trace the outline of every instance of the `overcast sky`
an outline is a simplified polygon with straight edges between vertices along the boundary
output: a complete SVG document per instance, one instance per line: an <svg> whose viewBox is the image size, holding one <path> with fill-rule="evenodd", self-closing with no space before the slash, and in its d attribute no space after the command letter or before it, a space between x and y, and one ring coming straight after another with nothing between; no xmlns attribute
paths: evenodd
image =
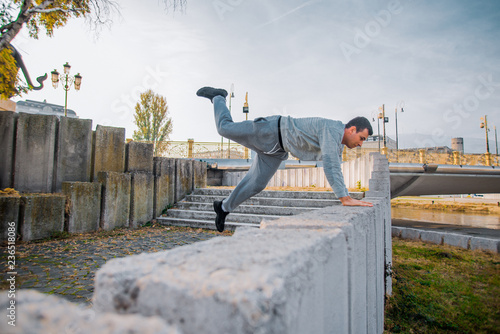
<svg viewBox="0 0 500 334"><path fill-rule="evenodd" d="M387 125L388 136L395 137L394 109L404 106L404 113L397 112L401 147L451 146L451 137L464 137L466 152L485 152L485 131L479 127L481 117L487 114L490 127L490 151L495 151L493 125L500 126L500 0L393 1L363 0L189 0L185 13L166 12L161 0L119 1L121 16L115 17L110 29L104 29L97 38L82 20L73 20L63 28L56 30L53 38L29 39L25 30L12 42L20 51L33 78L56 69L62 73L64 62L70 62L72 74L80 73L83 78L81 90L68 92L68 106L82 118L92 119L94 124L126 127L127 137L131 138L135 128L132 115L140 94L149 88L166 97L174 126L170 140L221 141L216 131L210 102L195 95L197 88L208 85L229 89L234 84L232 110L234 121L244 120L242 109L246 91L249 95L250 118L275 114L297 117L317 116L346 121L359 115L372 119L383 104L390 121ZM45 89L27 94L19 98L64 105L64 91L60 86L56 91L47 79ZM377 133L377 121L372 125Z"/></svg>

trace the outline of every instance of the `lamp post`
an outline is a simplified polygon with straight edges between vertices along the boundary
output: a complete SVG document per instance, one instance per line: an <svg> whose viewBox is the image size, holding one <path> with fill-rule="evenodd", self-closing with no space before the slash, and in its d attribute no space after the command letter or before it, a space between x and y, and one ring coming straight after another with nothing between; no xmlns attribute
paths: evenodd
<svg viewBox="0 0 500 334"><path fill-rule="evenodd" d="M52 86L56 89L60 80L64 84L62 86L65 91L65 101L64 112L67 117L67 94L70 88L73 83L76 91L79 91L81 86L82 76L78 73L73 77L69 76L71 66L67 63L63 65L64 69L64 73L60 75L55 68L51 73Z"/></svg>
<svg viewBox="0 0 500 334"><path fill-rule="evenodd" d="M399 154L398 137L398 128L397 117L398 107L396 107L395 110L395 118L396 136L396 160L398 163ZM404 112L404 108L403 110L404 105L404 101L401 101L399 104L401 113L402 112Z"/></svg>
<svg viewBox="0 0 500 334"><path fill-rule="evenodd" d="M386 143L387 145L386 138L386 130L385 123L389 122L388 121L388 117L385 116L385 105L384 103L381 108L378 109L383 111L379 113L379 117L378 118L383 120L383 143L382 154L387 155L387 148Z"/></svg>
<svg viewBox="0 0 500 334"><path fill-rule="evenodd" d="M482 122L480 124L480 128L484 128L485 129L486 139L486 150L487 152L485 154L486 165L489 166L491 165L491 157L489 149L488 131L489 131L487 120L487 115L486 115L483 117L485 118L481 117Z"/></svg>
<svg viewBox="0 0 500 334"><path fill-rule="evenodd" d="M231 98L234 98L234 84L231 84L231 87L229 95L229 110L231 114ZM228 139L228 159L230 159L230 139Z"/></svg>
<svg viewBox="0 0 500 334"><path fill-rule="evenodd" d="M248 102L248 92L246 92L245 101L245 102L243 106L243 114L244 112L246 116L246 120L248 120L249 107ZM245 159L248 159L248 149L249 148L245 147Z"/></svg>

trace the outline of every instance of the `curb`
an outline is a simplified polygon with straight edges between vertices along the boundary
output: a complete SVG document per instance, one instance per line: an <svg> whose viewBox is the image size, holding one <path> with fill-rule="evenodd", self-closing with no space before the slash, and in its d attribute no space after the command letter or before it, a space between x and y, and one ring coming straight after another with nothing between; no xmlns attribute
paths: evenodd
<svg viewBox="0 0 500 334"><path fill-rule="evenodd" d="M496 253L500 253L500 239L495 239L471 236L463 234L440 232L402 227L396 226L392 226L391 230L392 234L392 237L398 237L403 239L416 240L441 245L446 245L458 247L465 249L490 251Z"/></svg>

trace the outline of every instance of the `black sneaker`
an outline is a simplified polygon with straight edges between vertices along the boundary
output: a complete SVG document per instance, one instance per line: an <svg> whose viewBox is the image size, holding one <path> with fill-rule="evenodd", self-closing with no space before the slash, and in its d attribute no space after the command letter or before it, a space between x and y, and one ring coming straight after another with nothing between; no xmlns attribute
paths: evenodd
<svg viewBox="0 0 500 334"><path fill-rule="evenodd" d="M215 222L217 230L220 232L224 232L225 219L229 212L225 212L222 208L222 201L214 201L213 206L214 206L214 210L216 214Z"/></svg>
<svg viewBox="0 0 500 334"><path fill-rule="evenodd" d="M196 94L198 96L207 98L211 100L212 101L215 96L221 96L225 98L228 94L227 90L208 87L203 87L198 90Z"/></svg>

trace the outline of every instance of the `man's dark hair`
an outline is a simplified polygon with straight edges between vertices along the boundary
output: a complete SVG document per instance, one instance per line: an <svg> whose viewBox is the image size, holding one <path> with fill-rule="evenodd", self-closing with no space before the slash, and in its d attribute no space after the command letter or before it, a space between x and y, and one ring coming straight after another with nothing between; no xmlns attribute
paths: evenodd
<svg viewBox="0 0 500 334"><path fill-rule="evenodd" d="M345 127L346 129L351 127L354 126L356 127L356 132L364 131L364 129L368 129L369 136L370 135L374 134L373 133L372 127L368 119L364 117L359 116L354 118L347 123Z"/></svg>

